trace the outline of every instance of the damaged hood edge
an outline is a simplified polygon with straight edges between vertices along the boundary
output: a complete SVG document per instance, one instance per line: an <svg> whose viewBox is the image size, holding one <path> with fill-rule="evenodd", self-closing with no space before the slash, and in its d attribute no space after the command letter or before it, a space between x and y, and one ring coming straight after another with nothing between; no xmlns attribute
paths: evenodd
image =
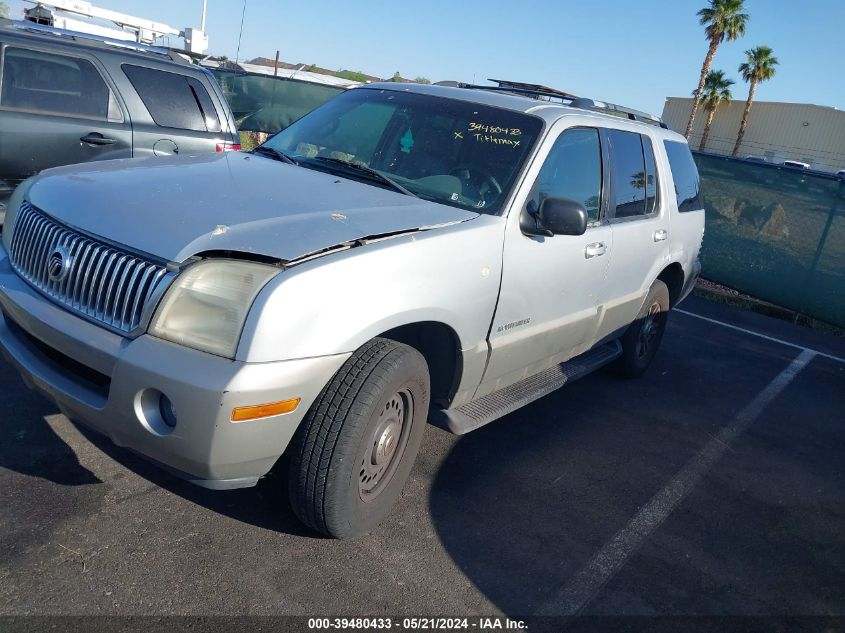
<svg viewBox="0 0 845 633"><path fill-rule="evenodd" d="M202 253L227 252L290 263L343 245L458 223L479 217L477 212L412 197L380 187L239 152L184 157L105 161L47 170L34 179L27 198L36 208L67 225L106 241L177 264Z"/></svg>

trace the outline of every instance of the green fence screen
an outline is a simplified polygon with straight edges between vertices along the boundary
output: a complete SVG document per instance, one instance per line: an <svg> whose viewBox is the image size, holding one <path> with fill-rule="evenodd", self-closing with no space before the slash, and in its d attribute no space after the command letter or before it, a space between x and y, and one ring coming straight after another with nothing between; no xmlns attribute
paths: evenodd
<svg viewBox="0 0 845 633"><path fill-rule="evenodd" d="M702 191L706 213L706 227L701 256L703 277L764 300L845 328L845 180L783 167L712 155L695 153L695 158L702 180Z"/></svg>
<svg viewBox="0 0 845 633"><path fill-rule="evenodd" d="M342 88L285 78L236 71L212 70L228 99L240 131L248 131L274 133L286 127L295 120L342 92Z"/></svg>

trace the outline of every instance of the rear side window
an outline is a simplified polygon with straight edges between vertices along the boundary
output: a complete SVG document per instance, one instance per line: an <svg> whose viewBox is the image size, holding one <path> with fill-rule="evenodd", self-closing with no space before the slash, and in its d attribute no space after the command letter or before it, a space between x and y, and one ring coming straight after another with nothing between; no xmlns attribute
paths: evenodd
<svg viewBox="0 0 845 633"><path fill-rule="evenodd" d="M122 121L122 114L111 91L94 65L88 60L38 51L8 47L5 51L3 62L3 80L0 95L0 106L24 111L105 120Z"/></svg>
<svg viewBox="0 0 845 633"><path fill-rule="evenodd" d="M197 79L180 74L131 65L122 65L123 70L142 100L157 126L197 131L221 132L221 125L212 101L205 87Z"/></svg>
<svg viewBox="0 0 845 633"><path fill-rule="evenodd" d="M664 144L672 174L677 200L677 204L679 211L683 212L699 210L703 208L700 198L700 184L699 175L690 150L686 143L666 140Z"/></svg>
<svg viewBox="0 0 845 633"><path fill-rule="evenodd" d="M622 218L640 216L647 214L646 201L646 184L648 179L641 135L636 133L617 130L606 130L610 140L612 185L615 199L615 218Z"/></svg>

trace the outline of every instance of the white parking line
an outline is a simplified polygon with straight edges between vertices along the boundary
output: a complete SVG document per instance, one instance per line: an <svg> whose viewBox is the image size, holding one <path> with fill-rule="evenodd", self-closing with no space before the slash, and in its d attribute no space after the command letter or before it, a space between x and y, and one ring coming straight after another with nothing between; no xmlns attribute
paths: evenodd
<svg viewBox="0 0 845 633"><path fill-rule="evenodd" d="M797 349L804 351L810 351L819 356L840 362L845 363L845 358L840 357L815 350L778 338L773 337L751 330L740 327L687 311L676 308L672 311L696 318L731 329Z"/></svg>
<svg viewBox="0 0 845 633"><path fill-rule="evenodd" d="M702 450L679 471L668 484L640 509L634 518L607 543L552 599L541 606L537 615L558 616L573 616L579 614L610 579L616 574L643 543L669 516L683 499L688 496L701 478L722 456L728 449L730 444L752 424L764 410L818 353L805 349L779 374L710 441Z"/></svg>

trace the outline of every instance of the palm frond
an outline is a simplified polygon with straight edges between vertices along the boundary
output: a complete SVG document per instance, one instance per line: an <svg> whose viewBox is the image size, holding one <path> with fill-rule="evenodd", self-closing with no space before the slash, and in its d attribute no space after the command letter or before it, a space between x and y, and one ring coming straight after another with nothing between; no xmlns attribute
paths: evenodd
<svg viewBox="0 0 845 633"><path fill-rule="evenodd" d="M720 70L712 70L708 74L705 80L704 87L700 98L703 105L707 110L716 109L719 105L730 103L732 98L730 87L736 82L726 77L724 72Z"/></svg>
<svg viewBox="0 0 845 633"><path fill-rule="evenodd" d="M746 82L758 82L770 80L776 73L776 67L779 63L771 48L767 46L759 46L745 51L746 59L739 67L739 71L741 75Z"/></svg>
<svg viewBox="0 0 845 633"><path fill-rule="evenodd" d="M710 0L710 5L698 11L699 20L701 25L705 26L705 35L712 42L733 41L744 35L749 16L744 10L744 0Z"/></svg>

